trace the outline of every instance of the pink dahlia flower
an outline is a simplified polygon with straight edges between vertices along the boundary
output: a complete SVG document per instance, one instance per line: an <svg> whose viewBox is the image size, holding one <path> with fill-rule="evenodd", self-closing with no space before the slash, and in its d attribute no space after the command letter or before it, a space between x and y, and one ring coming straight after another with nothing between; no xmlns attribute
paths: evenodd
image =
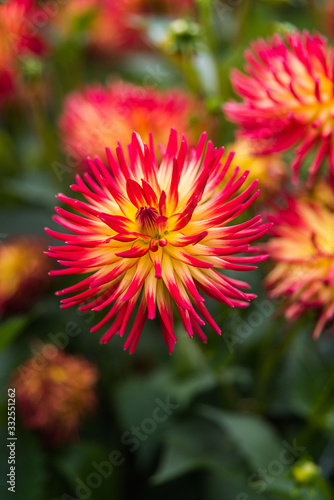
<svg viewBox="0 0 334 500"><path fill-rule="evenodd" d="M134 352L146 319L153 319L158 309L164 338L170 353L176 341L173 325L173 302L178 310L185 329L192 338L194 332L205 342L206 337L201 327L206 321L218 334L222 332L207 310L199 290L231 307L244 307L256 296L239 289L247 289L249 285L221 273L217 270L247 270L256 268L255 264L267 257L248 246L267 232L268 224L263 224L260 215L232 226L226 225L246 210L259 194L256 180L240 194L236 194L246 179L248 171L240 176L238 167L226 183L224 178L234 155L232 153L222 165L223 148L216 150L209 141L205 153L206 133L202 135L196 148L189 151L184 137L178 149L177 132L172 129L166 150L163 150L162 159L158 165L151 138L149 147L143 144L139 135L134 133L129 149L128 162L120 145L116 150L117 160L107 148L108 168L97 158L93 161L89 160L90 172L84 174L84 180L78 175L72 189L86 198L85 203L60 194L58 198L79 213L75 214L59 207L54 220L75 234L63 234L47 229L48 234L66 242L65 246L50 247L48 255L57 259L66 269L50 272L57 275L89 274L76 285L60 291L59 296L70 293L73 297L62 299L62 308L81 305L80 310L106 310L105 318L91 330L95 331L114 320L100 341L104 344L116 334L123 336L135 307L139 301L139 309L124 347Z"/></svg>
<svg viewBox="0 0 334 500"><path fill-rule="evenodd" d="M267 41L259 39L244 53L247 62L244 75L235 69L232 73L232 83L236 93L244 100L240 102L228 102L223 108L228 118L240 126L242 135L246 136L249 140L256 141L263 154L277 152L295 147L295 155L292 165L295 181L303 161L314 151L314 157L309 168L309 183L312 184L323 160L327 162L332 180L334 179L334 137L333 130L334 100L333 71L334 55L333 48L328 45L326 39L319 35L296 31L283 38L277 34Z"/></svg>
<svg viewBox="0 0 334 500"><path fill-rule="evenodd" d="M326 323L334 319L334 239L333 235L334 219L333 209L319 201L304 197L295 199L289 198L286 208L279 209L277 213L269 218L274 222L271 239L263 246L276 264L265 281L273 298L283 298L286 318L294 320L313 308L319 311L319 317L314 332L314 337L319 337Z"/></svg>
<svg viewBox="0 0 334 500"><path fill-rule="evenodd" d="M9 96L15 91L19 77L18 68L18 64L19 58L31 55L42 55L45 53L46 45L38 30L34 21L35 5L33 0L10 0L0 5L0 102Z"/></svg>
<svg viewBox="0 0 334 500"><path fill-rule="evenodd" d="M98 376L96 367L82 357L69 355L50 344L44 344L38 350L35 355L18 368L13 377L12 386L15 387L17 407L22 420L26 427L40 432L49 444L58 445L77 438L78 428L82 420L95 409L97 401L95 388Z"/></svg>
<svg viewBox="0 0 334 500"><path fill-rule="evenodd" d="M65 151L77 158L80 164L86 165L86 157L93 154L106 161L105 145L109 144L112 148L117 146L118 141L126 145L131 139L131 131L136 130L146 143L149 138L150 131L158 144L167 144L169 131L173 127L185 134L194 142L197 136L198 120L203 125L205 112L202 104L192 97L180 90L159 91L146 89L132 84L121 82L117 82L104 87L98 85L86 87L83 91L76 91L69 95L65 101L63 111L59 121L61 135Z"/></svg>

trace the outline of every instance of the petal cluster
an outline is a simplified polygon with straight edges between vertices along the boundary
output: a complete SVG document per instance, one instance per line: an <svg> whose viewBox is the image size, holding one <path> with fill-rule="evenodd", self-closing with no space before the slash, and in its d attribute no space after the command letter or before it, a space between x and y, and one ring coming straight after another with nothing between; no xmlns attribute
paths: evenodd
<svg viewBox="0 0 334 500"><path fill-rule="evenodd" d="M16 401L19 413L25 426L40 432L50 445L60 444L77 437L78 428L83 418L93 411L97 403L95 388L98 376L95 366L82 357L69 355L50 344L44 344L36 351L35 355L18 368L13 377L12 384L16 391Z"/></svg>
<svg viewBox="0 0 334 500"><path fill-rule="evenodd" d="M319 336L327 322L334 319L334 220L333 203L331 207L318 200L311 199L304 196L297 198L289 198L286 207L278 210L276 214L270 217L274 224L271 237L265 248L275 263L274 267L266 279L266 283L273 298L283 298L286 317L290 320L294 320L312 308L319 310L320 314L314 333L315 338Z"/></svg>
<svg viewBox="0 0 334 500"><path fill-rule="evenodd" d="M267 40L259 40L251 44L251 49L245 52L246 65L244 74L234 69L232 75L232 81L235 91L244 100L240 102L229 102L223 108L228 118L241 127L241 133L250 139L256 141L264 154L281 151L294 147L294 160L292 164L295 180L304 161L309 154L314 154L309 170L309 181L311 185L324 159L327 163L332 179L334 178L334 149L333 120L334 115L333 70L333 49L321 35L295 31L283 38L277 34Z"/></svg>
<svg viewBox="0 0 334 500"><path fill-rule="evenodd" d="M0 317L4 314L26 310L42 293L46 288L48 284L48 279L47 272L49 265L48 260L43 253L45 246L45 241L34 237L26 236L22 236L5 241L0 243Z"/></svg>
<svg viewBox="0 0 334 500"><path fill-rule="evenodd" d="M248 245L267 232L268 224L263 224L260 216L229 226L234 219L245 212L259 194L256 180L238 194L247 177L248 172L241 175L237 167L228 181L224 179L234 154L229 155L225 163L220 162L224 149L215 149L210 141L206 144L206 134L202 135L196 147L189 150L184 136L178 147L177 134L172 128L166 150L161 149L162 159L157 162L152 139L149 146L144 145L138 133L133 133L128 162L120 145L116 150L116 159L107 148L109 166L105 166L99 159L89 160L90 170L82 178L78 175L72 189L85 197L86 202L59 195L59 199L77 212L76 214L59 207L54 220L75 235L63 234L47 228L47 233L67 243L63 246L50 247L48 255L57 259L66 268L50 272L57 275L71 274L89 274L78 283L57 293L73 295L62 300L62 307L81 306L80 310L106 310L104 318L91 331L95 331L112 322L100 342L107 342L116 334L123 336L138 301L139 308L124 347L134 352L146 319L153 319L158 312L165 341L171 353L176 341L173 325L173 304L178 311L185 329L192 338L194 332L205 342L206 337L201 327L207 322L217 333L222 332L204 305L205 300L201 292L231 307L245 307L254 295L245 291L249 285L219 272L219 270L248 270L257 268L255 264L267 257Z"/></svg>
<svg viewBox="0 0 334 500"><path fill-rule="evenodd" d="M117 146L117 140L126 145L131 139L131 130L135 130L140 134L144 141L148 141L149 131L154 135L156 143L167 144L170 128L173 127L185 134L194 142L197 137L196 124L199 120L204 121L204 109L197 99L179 90L158 91L119 81L104 87L98 84L87 87L82 91L73 92L65 99L63 112L59 120L59 124L64 150L79 161L85 161L88 155L98 155L103 161L107 160L105 150L106 143L113 148Z"/></svg>

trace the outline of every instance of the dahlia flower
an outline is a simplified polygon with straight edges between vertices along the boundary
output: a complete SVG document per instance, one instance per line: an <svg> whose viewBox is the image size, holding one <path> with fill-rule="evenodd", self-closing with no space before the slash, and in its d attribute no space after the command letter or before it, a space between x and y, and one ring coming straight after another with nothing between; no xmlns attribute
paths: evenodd
<svg viewBox="0 0 334 500"><path fill-rule="evenodd" d="M40 432L50 445L60 444L76 438L79 425L86 415L94 410L96 403L95 387L97 380L97 370L89 361L81 357L67 354L51 344L44 344L36 351L35 355L17 369L13 377L12 385L16 390L16 402L18 411L25 426Z"/></svg>
<svg viewBox="0 0 334 500"><path fill-rule="evenodd" d="M18 61L20 57L32 55L42 55L45 51L46 45L39 33L33 21L33 17L35 9L33 0L11 0L0 5L0 102L11 94L15 89L19 77L18 68Z"/></svg>
<svg viewBox="0 0 334 500"><path fill-rule="evenodd" d="M44 240L29 236L23 236L6 241L0 242L0 317L6 313L17 312L25 310L32 305L35 300L39 297L46 288L48 284L47 268L49 267L48 260L43 253L45 246Z"/></svg>
<svg viewBox="0 0 334 500"><path fill-rule="evenodd" d="M265 249L274 261L274 267L267 277L266 281L270 294L274 298L284 297L285 314L288 319L294 320L312 308L316 308L319 312L319 317L314 332L314 337L318 337L328 321L332 321L334 317L334 214L332 209L317 200L301 198L289 198L286 207L279 209L277 213L269 218L274 222L271 239L264 245Z"/></svg>
<svg viewBox="0 0 334 500"><path fill-rule="evenodd" d="M285 181L287 172L285 163L279 154L275 154L259 155L250 141L240 138L228 147L226 151L235 151L235 154L232 165L238 165L243 170L249 170L249 173L246 185L250 184L253 180L257 179L261 190L260 199L268 199L277 194L280 190L284 181Z"/></svg>
<svg viewBox="0 0 334 500"><path fill-rule="evenodd" d="M65 101L63 111L59 121L59 125L65 151L76 157L81 165L86 165L86 157L92 154L97 155L106 162L105 145L116 146L118 140L124 144L128 143L131 139L131 131L136 130L146 142L151 131L157 143L166 144L168 140L169 130L173 127L183 132L194 141L197 136L196 129L196 120L204 121L204 107L194 98L179 90L159 91L146 89L142 87L120 81L103 87L101 85L89 86L82 91L76 91L69 95Z"/></svg>
<svg viewBox="0 0 334 500"><path fill-rule="evenodd" d="M319 35L296 31L282 38L278 33L266 41L260 39L251 45L252 50L246 50L245 55L247 63L245 68L246 76L235 69L232 73L232 83L236 92L243 100L242 102L229 102L223 108L228 118L240 126L242 135L257 142L263 154L273 153L295 147L295 154L292 166L295 182L303 161L314 151L314 155L309 170L309 185L313 182L324 159L329 165L330 176L334 180L334 139L332 122L334 113L333 78L333 48L328 45L326 39Z"/></svg>
<svg viewBox="0 0 334 500"><path fill-rule="evenodd" d="M158 166L151 137L149 147L143 144L139 135L134 132L129 149L129 162L126 158L120 145L116 150L117 161L107 148L108 168L97 157L94 162L89 159L90 173L84 173L84 180L78 175L72 189L86 198L86 203L60 194L57 198L77 211L79 216L59 207L54 220L75 234L64 234L48 229L48 234L66 242L66 246L50 247L48 255L57 259L66 269L51 271L52 275L89 274L81 281L57 294L76 294L62 300L62 308L80 305L82 311L107 309L105 316L91 331L96 331L113 319L113 323L101 339L102 343L108 342L115 334L123 335L138 301L139 308L124 347L134 352L146 319L154 319L158 308L164 339L171 353L176 341L173 325L173 302L178 311L186 331L192 337L194 332L205 342L206 337L201 327L206 321L218 334L222 332L207 310L198 289L231 307L244 307L256 296L239 289L247 289L248 285L227 275L220 274L217 269L242 271L256 268L255 264L267 257L248 246L267 232L268 224L263 224L260 215L232 226L226 225L246 210L259 194L256 180L239 195L235 195L247 178L247 172L240 176L238 167L228 182L223 181L233 157L231 153L223 166L220 161L224 149L214 149L212 143L208 142L205 154L206 134L202 135L196 148L189 151L184 137L178 149L177 132L172 129L167 147Z"/></svg>

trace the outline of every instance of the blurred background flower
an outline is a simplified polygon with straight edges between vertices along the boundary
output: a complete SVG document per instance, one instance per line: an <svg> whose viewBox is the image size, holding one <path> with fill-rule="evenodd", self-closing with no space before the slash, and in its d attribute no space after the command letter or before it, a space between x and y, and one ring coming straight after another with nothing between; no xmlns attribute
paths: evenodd
<svg viewBox="0 0 334 500"><path fill-rule="evenodd" d="M105 151L106 146L112 149L116 147L119 140L123 145L130 142L132 130L138 132L146 143L149 139L149 131L153 134L156 144L167 144L171 127L176 127L179 132L186 135L191 144L195 143L201 131L209 126L209 120L202 103L192 95L181 90L176 89L160 91L119 81L103 87L99 85L93 85L69 95L65 100L62 114L59 120L59 126L64 150L81 160L81 165L86 166L86 156L98 157L104 161L108 160Z"/></svg>
<svg viewBox="0 0 334 500"><path fill-rule="evenodd" d="M10 313L25 311L37 301L45 292L49 283L49 279L47 275L49 268L49 261L44 254L45 246L45 240L39 238L28 236L20 236L7 241L3 241L0 245L0 316Z"/></svg>
<svg viewBox="0 0 334 500"><path fill-rule="evenodd" d="M278 210L277 214L269 216L274 225L271 231L272 237L264 247L276 264L265 280L273 298L282 297L284 301L285 314L289 320L293 320L312 309L321 310L313 335L317 338L323 330L325 325L333 320L334 316L334 240L332 228L334 223L334 217L333 210L319 201L308 199L289 198L286 207Z"/></svg>
<svg viewBox="0 0 334 500"><path fill-rule="evenodd" d="M49 344L40 345L34 356L18 367L17 371L13 376L12 385L15 389L17 407L22 421L26 427L41 433L49 445L59 445L77 439L79 426L83 420L93 412L97 404L96 385L98 374L96 367L83 357L70 355L58 349L55 345Z"/></svg>
<svg viewBox="0 0 334 500"><path fill-rule="evenodd" d="M301 164L315 150L314 159L309 166L309 184L313 183L324 159L329 165L325 172L334 178L334 150L332 118L333 112L333 49L322 35L295 31L282 37L277 34L267 40L259 40L251 43L251 49L245 52L246 61L245 74L234 69L231 75L233 86L237 94L244 100L240 103L228 102L223 108L228 118L241 127L241 134L249 139L257 142L257 147L265 154L282 151L298 145L291 167L296 180Z"/></svg>

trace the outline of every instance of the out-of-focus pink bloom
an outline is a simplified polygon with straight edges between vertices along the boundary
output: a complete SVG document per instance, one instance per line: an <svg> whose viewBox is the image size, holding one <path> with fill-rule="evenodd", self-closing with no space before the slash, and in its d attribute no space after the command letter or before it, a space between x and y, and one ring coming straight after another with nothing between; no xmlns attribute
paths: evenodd
<svg viewBox="0 0 334 500"><path fill-rule="evenodd" d="M186 136L193 143L198 136L199 126L203 127L203 122L208 121L202 103L193 97L180 90L156 91L122 82L117 82L104 87L98 85L90 86L81 91L77 91L69 95L65 101L59 124L64 150L80 160L86 165L86 159L88 155L98 156L105 161L106 157L105 148L108 144L112 149L117 146L117 142L128 143L131 139L131 133L134 129L140 134L144 141L148 142L149 132L153 133L156 143L161 144L167 144L170 128L174 127Z"/></svg>
<svg viewBox="0 0 334 500"><path fill-rule="evenodd" d="M274 224L269 242L263 246L275 263L273 270L269 274L266 281L271 297L284 299L285 314L288 319L294 320L312 308L320 312L314 332L314 338L319 336L327 322L334 320L334 222L333 203L331 208L319 201L303 196L288 199L286 207L278 210L276 214L270 217ZM334 201L334 192L332 196Z"/></svg>
<svg viewBox="0 0 334 500"><path fill-rule="evenodd" d="M235 91L244 100L240 102L229 102L223 108L228 118L240 126L242 135L255 142L264 154L287 150L295 147L295 156L292 165L295 181L304 159L315 153L309 169L309 184L313 183L323 161L327 163L331 178L334 179L334 145L333 122L334 102L333 87L333 73L334 55L333 48L328 45L325 38L317 34L296 31L283 38L277 34L266 41L261 39L251 44L251 49L245 52L246 62L245 75L236 70L232 71L232 81Z"/></svg>
<svg viewBox="0 0 334 500"><path fill-rule="evenodd" d="M139 301L139 309L124 346L134 352L146 319L156 318L156 307L160 316L163 335L170 353L176 341L173 324L173 303L178 311L185 329L192 338L194 332L205 342L206 337L201 327L206 321L219 335L222 331L210 315L198 290L231 307L245 307L256 295L240 290L249 288L248 284L221 273L217 270L243 270L257 269L255 264L267 257L248 245L263 236L269 227L258 216L235 225L228 225L239 215L244 213L258 195L257 181L253 181L245 190L237 194L247 177L247 172L241 175L238 167L228 181L224 180L233 157L231 153L225 162L220 162L224 149L214 149L210 141L206 146L206 133L202 135L196 148L189 149L184 137L179 147L176 131L172 129L167 148L162 150L162 160L157 162L152 139L149 147L143 144L139 134L133 133L128 162L120 145L116 150L117 159L107 150L109 166L105 166L99 159L89 160L90 172L84 175L84 180L78 175L72 189L86 198L85 203L59 194L58 199L79 213L75 214L59 207L53 220L75 234L64 234L48 229L47 233L68 244L49 248L48 255L57 259L66 269L51 271L52 275L87 274L85 278L73 286L60 291L59 295L69 294L73 296L62 300L62 308L80 305L80 310L106 310L105 317L91 330L96 331L113 320L100 342L107 343L116 333L123 337L135 307Z"/></svg>

